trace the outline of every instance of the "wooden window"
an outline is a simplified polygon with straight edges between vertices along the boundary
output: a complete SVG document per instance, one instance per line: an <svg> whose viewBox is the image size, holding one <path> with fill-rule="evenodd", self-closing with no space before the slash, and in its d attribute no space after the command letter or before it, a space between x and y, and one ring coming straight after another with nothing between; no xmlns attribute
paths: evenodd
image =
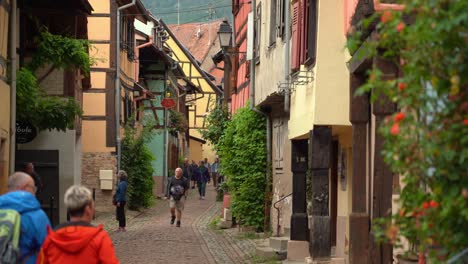
<svg viewBox="0 0 468 264"><path fill-rule="evenodd" d="M269 16L270 22L269 31L269 47L273 46L276 42L277 34L277 27L276 22L277 24L276 18L277 0L271 0L270 3L270 12Z"/></svg>
<svg viewBox="0 0 468 264"><path fill-rule="evenodd" d="M307 9L307 33L306 37L307 39L305 47L305 60L304 64L311 65L315 64L316 58L317 35L318 13L318 0L306 0L308 4Z"/></svg>
<svg viewBox="0 0 468 264"><path fill-rule="evenodd" d="M279 172L278 171L282 172L284 164L283 154L284 150L284 124L283 120L275 120L273 125L274 141L275 146L274 161L274 165L275 171Z"/></svg>
<svg viewBox="0 0 468 264"><path fill-rule="evenodd" d="M292 48L291 61L291 71L295 71L299 70L300 66L301 43L301 31L302 17L301 15L302 11L301 7L301 3L302 2L298 1L293 5L292 10L292 33L291 31L292 39L292 45L291 50Z"/></svg>
<svg viewBox="0 0 468 264"><path fill-rule="evenodd" d="M129 60L134 60L134 56L135 40L135 34L133 22L133 19L129 19L127 22L126 29L127 34L126 36L127 56Z"/></svg>
<svg viewBox="0 0 468 264"><path fill-rule="evenodd" d="M276 29L277 37L282 38L282 40L284 36L285 16L285 11L284 13L285 6L285 2L288 1L289 4L289 2L288 0L276 0L276 7L277 5L276 12Z"/></svg>
<svg viewBox="0 0 468 264"><path fill-rule="evenodd" d="M257 64L260 62L260 54L261 34L261 2L257 7L256 11L257 13L255 24L255 33L254 37L255 49L255 60Z"/></svg>

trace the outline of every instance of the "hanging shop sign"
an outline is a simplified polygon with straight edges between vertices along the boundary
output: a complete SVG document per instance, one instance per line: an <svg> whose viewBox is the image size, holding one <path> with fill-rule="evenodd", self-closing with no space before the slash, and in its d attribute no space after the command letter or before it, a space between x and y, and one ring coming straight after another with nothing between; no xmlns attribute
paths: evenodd
<svg viewBox="0 0 468 264"><path fill-rule="evenodd" d="M31 142L37 135L37 129L30 123L26 121L18 121L16 124L16 143L19 144L23 144Z"/></svg>
<svg viewBox="0 0 468 264"><path fill-rule="evenodd" d="M175 106L176 104L175 100L172 98L164 98L161 102L161 106L167 109L167 108L171 108Z"/></svg>

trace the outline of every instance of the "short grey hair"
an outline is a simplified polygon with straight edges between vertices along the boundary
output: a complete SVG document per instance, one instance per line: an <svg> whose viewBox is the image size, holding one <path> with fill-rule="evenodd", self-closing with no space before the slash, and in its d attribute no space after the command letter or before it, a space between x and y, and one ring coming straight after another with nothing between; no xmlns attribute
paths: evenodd
<svg viewBox="0 0 468 264"><path fill-rule="evenodd" d="M32 177L26 173L22 172L16 172L9 176L8 181L8 191L13 191L17 190L21 187L26 184L29 179L32 179Z"/></svg>
<svg viewBox="0 0 468 264"><path fill-rule="evenodd" d="M119 179L124 179L126 180L128 176L127 175L126 171L122 170L121 169L118 173L118 179L121 180Z"/></svg>
<svg viewBox="0 0 468 264"><path fill-rule="evenodd" d="M70 187L69 187L65 193L64 197L64 201L66 208L70 211L74 211L79 210L92 203L93 199L91 191L87 188L83 186L78 185L74 185Z"/></svg>

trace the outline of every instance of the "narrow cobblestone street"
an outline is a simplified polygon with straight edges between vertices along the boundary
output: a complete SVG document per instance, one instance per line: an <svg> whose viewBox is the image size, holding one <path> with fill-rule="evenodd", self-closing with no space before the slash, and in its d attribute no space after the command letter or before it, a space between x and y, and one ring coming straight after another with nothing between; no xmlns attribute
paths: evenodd
<svg viewBox="0 0 468 264"><path fill-rule="evenodd" d="M248 263L255 249L253 241L245 239L239 239L237 235L237 228L226 230L216 230L209 228L209 224L215 217L221 213L221 203L215 201L216 193L212 185L207 187L207 195L206 200L198 200L197 189L192 190L186 203L182 218L182 226L178 228L170 225L168 201L158 200L155 206L141 213L128 212L127 232L115 232L117 224L111 213L98 216L95 222L104 224L114 243L118 258L123 263L135 264L140 263Z"/></svg>

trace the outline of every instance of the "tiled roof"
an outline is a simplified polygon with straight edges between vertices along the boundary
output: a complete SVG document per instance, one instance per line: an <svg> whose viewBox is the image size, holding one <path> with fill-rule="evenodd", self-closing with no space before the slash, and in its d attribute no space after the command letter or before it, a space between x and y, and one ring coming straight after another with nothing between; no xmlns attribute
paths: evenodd
<svg viewBox="0 0 468 264"><path fill-rule="evenodd" d="M178 24L168 25L168 26L172 32L177 38L185 47L195 58L198 62L203 62L213 44L218 38L217 33L219 29L219 26L222 22L222 20L215 20L215 21L203 23L193 23L177 25Z"/></svg>

